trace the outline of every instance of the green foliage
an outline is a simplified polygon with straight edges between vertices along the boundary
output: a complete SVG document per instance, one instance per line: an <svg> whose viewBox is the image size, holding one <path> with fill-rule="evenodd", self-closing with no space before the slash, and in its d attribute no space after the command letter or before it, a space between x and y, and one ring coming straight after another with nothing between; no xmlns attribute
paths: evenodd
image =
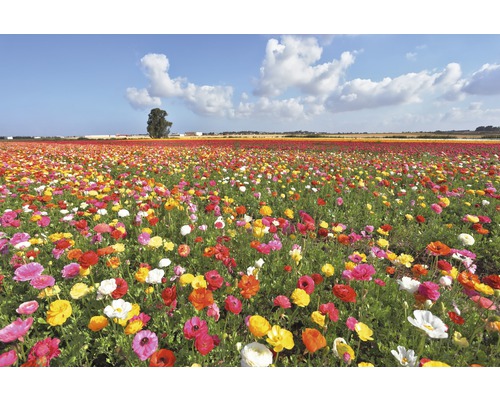
<svg viewBox="0 0 500 400"><path fill-rule="evenodd" d="M148 135L152 138L160 138L165 137L169 134L172 123L164 118L168 115L166 111L158 108L153 108L150 113L148 117L147 128Z"/></svg>

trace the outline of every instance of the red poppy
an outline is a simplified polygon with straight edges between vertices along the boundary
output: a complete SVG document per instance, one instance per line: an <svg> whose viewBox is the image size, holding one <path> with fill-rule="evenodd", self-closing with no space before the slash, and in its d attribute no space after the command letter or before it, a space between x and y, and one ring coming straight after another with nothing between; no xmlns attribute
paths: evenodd
<svg viewBox="0 0 500 400"><path fill-rule="evenodd" d="M124 296L128 291L128 285L126 281L122 278L118 277L119 278L115 278L115 280L117 287L111 294L112 299L118 299Z"/></svg>
<svg viewBox="0 0 500 400"><path fill-rule="evenodd" d="M463 323L465 322L464 318L463 318L454 312L453 311L449 311L448 314L449 318L455 323L459 325L465 324Z"/></svg>
<svg viewBox="0 0 500 400"><path fill-rule="evenodd" d="M217 270L210 270L212 271L207 271L204 275L205 279L207 282L208 286L207 288L212 291L214 291L222 287L222 286L224 282L224 278L219 274Z"/></svg>
<svg viewBox="0 0 500 400"><path fill-rule="evenodd" d="M165 349L160 349L155 352L151 357L149 367L173 367L175 363L176 359L175 354L171 350Z"/></svg>
<svg viewBox="0 0 500 400"><path fill-rule="evenodd" d="M310 275L313 280L315 284L316 285L317 285L323 282L323 277L322 275L317 273L314 273Z"/></svg>
<svg viewBox="0 0 500 400"><path fill-rule="evenodd" d="M380 227L380 228L386 232L390 232L393 228L392 226L388 224L385 224Z"/></svg>
<svg viewBox="0 0 500 400"><path fill-rule="evenodd" d="M93 251L88 251L84 253L83 253L78 260L78 262L81 266L82 268L87 269L91 266L95 265L98 263L99 259L98 255Z"/></svg>
<svg viewBox="0 0 500 400"><path fill-rule="evenodd" d="M245 299L249 299L253 296L258 292L260 288L260 284L258 280L252 275L243 275L240 280L238 284L238 286L240 289L240 293Z"/></svg>
<svg viewBox="0 0 500 400"><path fill-rule="evenodd" d="M429 243L426 247L427 249L431 254L438 256L440 255L443 256L447 255L451 253L451 251L450 247L443 243L439 241Z"/></svg>
<svg viewBox="0 0 500 400"><path fill-rule="evenodd" d="M182 257L188 257L190 253L190 249L189 245L185 244L180 244L178 248L178 254Z"/></svg>
<svg viewBox="0 0 500 400"><path fill-rule="evenodd" d="M168 287L166 288L161 292L161 296L166 306L169 306L176 300L177 296L176 290L176 286L171 286L173 287Z"/></svg>
<svg viewBox="0 0 500 400"><path fill-rule="evenodd" d="M425 223L426 221L425 217L424 217L421 215L417 215L415 218L418 223Z"/></svg>
<svg viewBox="0 0 500 400"><path fill-rule="evenodd" d="M444 260L439 260L437 264L438 269L448 272L452 270L452 265L448 262Z"/></svg>
<svg viewBox="0 0 500 400"><path fill-rule="evenodd" d="M483 283L489 286L494 289L500 289L500 275L489 275L483 278Z"/></svg>
<svg viewBox="0 0 500 400"><path fill-rule="evenodd" d="M333 293L336 297L345 302L351 302L355 303L356 301L356 296L357 296L355 291L351 286L347 285L339 284L335 284L332 290Z"/></svg>

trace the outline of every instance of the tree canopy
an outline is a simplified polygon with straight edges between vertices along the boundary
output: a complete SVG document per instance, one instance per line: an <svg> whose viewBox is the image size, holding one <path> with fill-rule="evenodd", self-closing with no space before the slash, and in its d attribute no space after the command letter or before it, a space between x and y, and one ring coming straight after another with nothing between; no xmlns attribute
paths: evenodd
<svg viewBox="0 0 500 400"><path fill-rule="evenodd" d="M151 138L159 138L166 137L169 133L172 122L166 120L167 112L159 108L155 108L150 111L148 118L147 125L147 132Z"/></svg>

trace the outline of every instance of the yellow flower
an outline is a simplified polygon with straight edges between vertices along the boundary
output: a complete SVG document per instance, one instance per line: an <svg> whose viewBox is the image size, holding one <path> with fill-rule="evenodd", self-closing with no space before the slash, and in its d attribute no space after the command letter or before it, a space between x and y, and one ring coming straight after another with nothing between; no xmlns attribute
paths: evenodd
<svg viewBox="0 0 500 400"><path fill-rule="evenodd" d="M386 240L382 238L381 238L376 241L378 242L376 242L379 247L383 248L387 248L389 246L389 242Z"/></svg>
<svg viewBox="0 0 500 400"><path fill-rule="evenodd" d="M164 243L164 247L165 251L171 251L173 250L175 245L170 241L168 241Z"/></svg>
<svg viewBox="0 0 500 400"><path fill-rule="evenodd" d="M62 325L72 313L72 308L70 302L66 300L56 300L50 304L49 309L47 313L47 322L52 326Z"/></svg>
<svg viewBox="0 0 500 400"><path fill-rule="evenodd" d="M193 289L203 288L207 288L207 283L203 275L197 275L191 282L191 287L192 285Z"/></svg>
<svg viewBox="0 0 500 400"><path fill-rule="evenodd" d="M267 320L267 319L259 315L254 315L250 317L248 321L249 325L249 329L250 331L254 336L259 338L264 336L270 331L271 327L270 323Z"/></svg>
<svg viewBox="0 0 500 400"><path fill-rule="evenodd" d="M359 364L358 362L358 367L373 367L375 366L371 363L367 362L360 362Z"/></svg>
<svg viewBox="0 0 500 400"><path fill-rule="evenodd" d="M88 326L89 329L95 332L97 332L101 330L107 326L109 322L107 318L103 316L93 316L90 320Z"/></svg>
<svg viewBox="0 0 500 400"><path fill-rule="evenodd" d="M126 335L134 334L138 332L142 329L144 325L142 321L140 319L136 319L136 320L129 322L126 327L124 331Z"/></svg>
<svg viewBox="0 0 500 400"><path fill-rule="evenodd" d="M355 263L351 261L346 261L344 265L345 269L348 270L352 270L356 267L356 263Z"/></svg>
<svg viewBox="0 0 500 400"><path fill-rule="evenodd" d="M90 275L91 271L91 266L88 268L84 268L80 266L79 273L80 276L86 276Z"/></svg>
<svg viewBox="0 0 500 400"><path fill-rule="evenodd" d="M365 324L361 322L357 322L355 326L355 330L359 336L360 340L364 341L373 340L373 331Z"/></svg>
<svg viewBox="0 0 500 400"><path fill-rule="evenodd" d="M144 267L141 267L135 274L135 279L139 282L144 283L149 273L149 269Z"/></svg>
<svg viewBox="0 0 500 400"><path fill-rule="evenodd" d="M432 360L427 362L422 365L424 367L450 367L449 365L443 362L437 361L432 361Z"/></svg>
<svg viewBox="0 0 500 400"><path fill-rule="evenodd" d="M449 206L450 202L451 201L447 198L446 197L442 197L441 199L440 197L440 202L443 203L444 207L445 207Z"/></svg>
<svg viewBox="0 0 500 400"><path fill-rule="evenodd" d="M325 276L329 277L333 275L335 270L334 271L334 267L331 264L327 263L323 265L321 270Z"/></svg>
<svg viewBox="0 0 500 400"><path fill-rule="evenodd" d="M467 220L472 223L477 223L479 222L479 218L477 216L473 215L471 215L467 214L466 217Z"/></svg>
<svg viewBox="0 0 500 400"><path fill-rule="evenodd" d="M270 216L272 215L272 211L271 207L267 206L262 206L259 211L259 213L263 216Z"/></svg>
<svg viewBox="0 0 500 400"><path fill-rule="evenodd" d="M145 293L148 294L150 294L154 292L154 288L153 286L149 286L149 287L145 289Z"/></svg>
<svg viewBox="0 0 500 400"><path fill-rule="evenodd" d="M119 253L124 251L125 249L125 245L122 243L116 243L111 246L114 250L114 251Z"/></svg>
<svg viewBox="0 0 500 400"><path fill-rule="evenodd" d="M493 295L494 293L494 289L487 285L482 283L474 283L474 289L486 295Z"/></svg>
<svg viewBox="0 0 500 400"><path fill-rule="evenodd" d="M326 316L322 314L318 311L314 311L311 315L311 317L312 321L319 325L319 326L324 327L325 323L325 320Z"/></svg>
<svg viewBox="0 0 500 400"><path fill-rule="evenodd" d="M268 338L266 340L273 348L274 352L280 352L285 348L290 350L294 347L294 343L293 336L291 332L278 326L279 325L274 325L267 333Z"/></svg>
<svg viewBox="0 0 500 400"><path fill-rule="evenodd" d="M398 265L402 265L406 267L406 268L410 268L411 266L411 264L414 260L414 258L410 255L402 253L395 259L393 261L394 264L400 266Z"/></svg>
<svg viewBox="0 0 500 400"><path fill-rule="evenodd" d="M291 299L293 303L300 307L304 307L308 305L310 302L310 297L308 293L304 290L300 288L296 288L293 292L291 296Z"/></svg>
<svg viewBox="0 0 500 400"><path fill-rule="evenodd" d="M84 283L77 283L75 284L74 284L70 291L70 294L71 298L76 300L81 298L93 291L93 288L88 286Z"/></svg>
<svg viewBox="0 0 500 400"><path fill-rule="evenodd" d="M408 221L411 221L415 218L410 214L406 214L405 217Z"/></svg>
<svg viewBox="0 0 500 400"><path fill-rule="evenodd" d="M61 290L58 285L54 285L53 287L48 287L42 290L41 291L37 297L41 299L48 297L51 297L57 295Z"/></svg>
<svg viewBox="0 0 500 400"><path fill-rule="evenodd" d="M145 233L151 234L152 233L152 229L145 227L146 228L142 228L142 232Z"/></svg>
<svg viewBox="0 0 500 400"><path fill-rule="evenodd" d="M327 229L329 225L328 224L326 221L321 221L319 225L321 227L319 228Z"/></svg>
<svg viewBox="0 0 500 400"><path fill-rule="evenodd" d="M368 203L366 205L367 210L371 211L372 209L372 205Z"/></svg>
<svg viewBox="0 0 500 400"><path fill-rule="evenodd" d="M180 276L179 281L181 285L181 286L185 286L191 283L194 279L194 275L188 273Z"/></svg>
<svg viewBox="0 0 500 400"><path fill-rule="evenodd" d="M389 232L382 229L383 228L379 228L378 227L377 232L382 235L387 236L389 235Z"/></svg>
<svg viewBox="0 0 500 400"><path fill-rule="evenodd" d="M453 335L453 340L452 338L453 343L459 347L464 348L468 347L469 345L469 343L466 337L462 336L461 332L455 331Z"/></svg>
<svg viewBox="0 0 500 400"><path fill-rule="evenodd" d="M163 239L159 236L153 236L155 237L151 237L150 240L147 245L148 247L157 248L161 247L163 243Z"/></svg>

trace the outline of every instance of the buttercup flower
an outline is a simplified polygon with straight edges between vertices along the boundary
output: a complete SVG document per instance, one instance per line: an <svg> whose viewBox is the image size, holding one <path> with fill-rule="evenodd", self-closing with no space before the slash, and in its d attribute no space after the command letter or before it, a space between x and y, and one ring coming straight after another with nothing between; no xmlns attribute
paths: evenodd
<svg viewBox="0 0 500 400"><path fill-rule="evenodd" d="M144 361L153 355L157 349L158 345L158 339L157 335L149 330L144 330L137 333L134 337L132 344L132 348L140 360Z"/></svg>
<svg viewBox="0 0 500 400"><path fill-rule="evenodd" d="M294 346L293 336L291 332L285 329L278 326L279 325L274 325L271 329L267 334L268 338L266 340L273 348L274 352L280 352L286 349L292 349Z"/></svg>
<svg viewBox="0 0 500 400"><path fill-rule="evenodd" d="M302 340L307 349L311 354L322 348L326 346L326 340L324 336L316 329L310 328L306 328L302 333Z"/></svg>
<svg viewBox="0 0 500 400"><path fill-rule="evenodd" d="M366 341L373 340L373 332L367 325L362 322L357 322L355 325L355 330L362 341Z"/></svg>
<svg viewBox="0 0 500 400"><path fill-rule="evenodd" d="M175 354L171 350L165 349L159 349L152 354L150 360L149 367L173 367L175 363L176 359Z"/></svg>
<svg viewBox="0 0 500 400"><path fill-rule="evenodd" d="M267 367L272 364L273 359L273 355L271 351L264 345L257 342L253 342L246 345L242 348L240 352L241 358L241 367Z"/></svg>
<svg viewBox="0 0 500 400"><path fill-rule="evenodd" d="M93 316L90 320L88 326L89 329L95 332L97 332L105 328L108 324L108 320L106 317L102 316Z"/></svg>
<svg viewBox="0 0 500 400"><path fill-rule="evenodd" d="M267 319L259 315L254 315L249 318L248 323L248 327L250 331L254 336L259 338L264 336L268 333L271 328L271 326Z"/></svg>
<svg viewBox="0 0 500 400"><path fill-rule="evenodd" d="M299 288L296 288L290 297L293 303L300 307L306 307L310 302L310 297L308 293L304 290Z"/></svg>
<svg viewBox="0 0 500 400"><path fill-rule="evenodd" d="M23 341L23 337L28 331L31 327L33 323L34 319L32 317L28 317L25 321L19 318L10 324L0 330L0 341L4 343L8 343L17 340Z"/></svg>

